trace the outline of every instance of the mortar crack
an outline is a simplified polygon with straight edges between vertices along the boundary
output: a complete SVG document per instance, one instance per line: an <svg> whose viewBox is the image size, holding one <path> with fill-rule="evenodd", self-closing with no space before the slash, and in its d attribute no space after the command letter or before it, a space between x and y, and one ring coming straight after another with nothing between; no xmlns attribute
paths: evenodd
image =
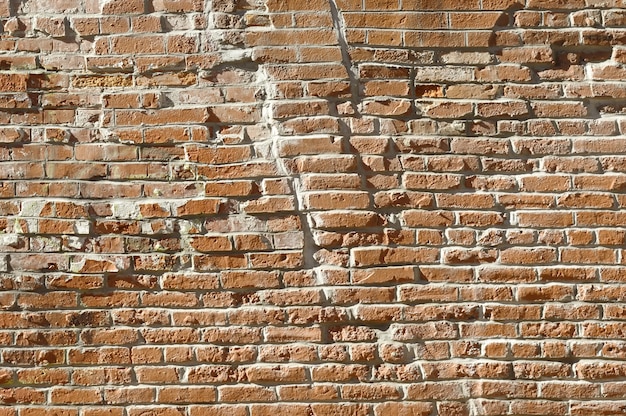
<svg viewBox="0 0 626 416"><path fill-rule="evenodd" d="M331 15L333 26L337 33L337 40L340 48L342 59L342 63L347 72L350 84L351 98L351 103L355 116L359 111L358 107L359 101L359 84L358 75L353 66L349 51L349 47L346 35L346 24L339 10L335 0L329 0Z"/></svg>
<svg viewBox="0 0 626 416"><path fill-rule="evenodd" d="M304 204L300 181L300 175L292 173L285 163L285 161L279 151L281 137L280 124L274 117L272 103L276 95L272 88L271 78L267 72L264 65L259 65L257 72L257 83L263 88L264 96L262 111L262 120L269 127L270 141L270 153L281 176L288 179L295 205L295 213L300 218L302 237L302 243L303 267L307 270L312 270L319 266L319 262L315 259L315 255L319 249L314 240L313 231L312 220Z"/></svg>

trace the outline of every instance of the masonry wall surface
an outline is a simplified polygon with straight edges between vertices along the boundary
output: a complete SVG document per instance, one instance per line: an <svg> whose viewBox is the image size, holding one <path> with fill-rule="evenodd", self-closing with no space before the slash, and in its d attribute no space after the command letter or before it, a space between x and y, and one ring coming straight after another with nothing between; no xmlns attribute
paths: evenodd
<svg viewBox="0 0 626 416"><path fill-rule="evenodd" d="M0 0L0 416L287 416L610 415L626 413L626 193L626 0Z"/></svg>

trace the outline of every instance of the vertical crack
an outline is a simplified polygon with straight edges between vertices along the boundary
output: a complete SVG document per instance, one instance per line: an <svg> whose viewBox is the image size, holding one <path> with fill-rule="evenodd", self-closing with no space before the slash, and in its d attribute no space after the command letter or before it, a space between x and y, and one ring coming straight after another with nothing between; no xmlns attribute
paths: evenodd
<svg viewBox="0 0 626 416"><path fill-rule="evenodd" d="M349 52L349 47L346 35L346 24L339 10L335 0L329 0L332 21L337 34L337 38L341 53L342 59L342 63L347 72L350 84L351 98L351 103L354 113L358 115L359 91L358 73L354 70L351 58Z"/></svg>
<svg viewBox="0 0 626 416"><path fill-rule="evenodd" d="M258 69L256 82L263 88L264 102L262 109L262 119L269 129L270 139L270 147L271 156L274 161L281 176L288 179L291 189L291 194L294 198L295 208L295 213L300 219L303 247L302 245L303 267L306 270L311 270L319 266L319 262L315 259L315 255L319 249L314 240L312 225L312 220L304 204L300 181L300 175L292 172L283 158L280 154L280 141L282 137L280 129L280 123L274 118L273 111L272 102L276 94L272 91L273 85L264 65L259 65Z"/></svg>

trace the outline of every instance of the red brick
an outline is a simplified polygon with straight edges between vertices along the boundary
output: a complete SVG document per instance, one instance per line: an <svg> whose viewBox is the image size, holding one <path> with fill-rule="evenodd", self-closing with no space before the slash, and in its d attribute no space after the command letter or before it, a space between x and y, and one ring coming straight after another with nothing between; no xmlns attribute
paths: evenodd
<svg viewBox="0 0 626 416"><path fill-rule="evenodd" d="M623 260L626 161L623 134L624 21L622 0L462 0L271 1L267 3L187 0L61 0L45 3L0 1L5 36L0 42L0 124L0 179L0 250L0 358L7 367L0 371L0 415L123 416L165 415L228 416L283 414L323 415L616 414L623 410L620 360L626 357L623 322L626 317Z"/></svg>
<svg viewBox="0 0 626 416"><path fill-rule="evenodd" d="M183 387L163 387L158 390L158 400L162 403L172 403L176 404L189 403L210 403L215 401L217 397L217 393L215 387L203 386L187 386Z"/></svg>

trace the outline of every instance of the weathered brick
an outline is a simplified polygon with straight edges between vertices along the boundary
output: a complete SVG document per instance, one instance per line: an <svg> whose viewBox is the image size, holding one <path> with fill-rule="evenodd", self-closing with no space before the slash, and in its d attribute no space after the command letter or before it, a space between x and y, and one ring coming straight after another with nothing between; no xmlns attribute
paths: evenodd
<svg viewBox="0 0 626 416"><path fill-rule="evenodd" d="M310 1L89 0L0 2L5 37L0 40L0 199L0 353L1 416L123 416L162 415L166 416L323 415L616 414L622 412L625 300L623 257L626 221L624 133L624 5L622 0Z"/></svg>

